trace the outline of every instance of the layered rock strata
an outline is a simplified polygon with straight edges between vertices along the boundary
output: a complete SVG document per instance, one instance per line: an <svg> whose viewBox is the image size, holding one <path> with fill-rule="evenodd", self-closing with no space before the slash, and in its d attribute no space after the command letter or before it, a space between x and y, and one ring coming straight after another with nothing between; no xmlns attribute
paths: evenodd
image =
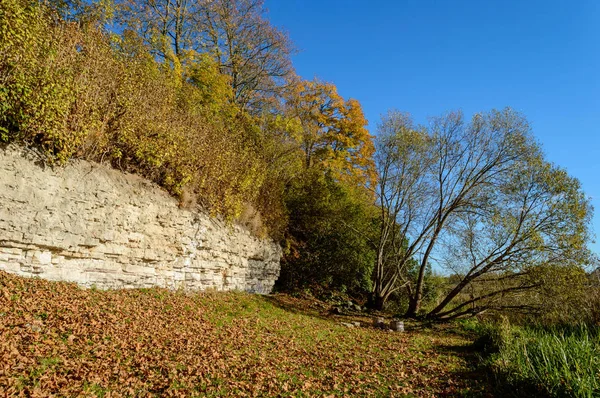
<svg viewBox="0 0 600 398"><path fill-rule="evenodd" d="M84 161L75 161L61 168L43 167L33 152L13 147L0 151L0 270L24 276L37 276L44 279L76 282L84 287L117 288L163 287L172 289L205 290L241 290L259 293L269 293L279 274L280 246L270 240L257 238L239 226L228 226L204 213L180 209L176 200L158 187L142 178L122 173L104 166Z"/></svg>

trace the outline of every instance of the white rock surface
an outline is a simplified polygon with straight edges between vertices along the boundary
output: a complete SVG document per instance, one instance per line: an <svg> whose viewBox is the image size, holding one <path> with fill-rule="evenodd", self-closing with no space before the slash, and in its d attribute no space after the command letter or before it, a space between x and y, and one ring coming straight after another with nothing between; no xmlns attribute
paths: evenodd
<svg viewBox="0 0 600 398"><path fill-rule="evenodd" d="M38 165L32 152L13 147L0 151L0 270L24 276L36 276L50 280L72 281L87 287L114 288L164 287L190 289L242 290L259 293L269 293L279 274L281 247L270 240L256 238L239 226L228 226L206 214L180 209L176 200L147 180L96 164L83 161L75 161L62 168L53 168Z"/></svg>

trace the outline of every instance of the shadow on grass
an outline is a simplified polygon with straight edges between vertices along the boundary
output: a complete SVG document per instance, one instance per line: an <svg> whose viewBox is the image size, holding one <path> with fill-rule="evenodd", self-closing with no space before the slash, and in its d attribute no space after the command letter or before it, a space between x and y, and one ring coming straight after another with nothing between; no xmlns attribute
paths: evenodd
<svg viewBox="0 0 600 398"><path fill-rule="evenodd" d="M454 374L455 377L475 386L486 386L480 390L471 391L463 396L476 397L509 397L516 398L551 397L548 393L538 385L527 381L521 381L517 382L511 379L505 374L498 374L487 362L481 346L476 343L469 345L440 345L434 348L441 353L451 354L462 357L468 364L469 370L456 372Z"/></svg>
<svg viewBox="0 0 600 398"><path fill-rule="evenodd" d="M283 310L294 314L308 316L323 320L334 321L357 320L369 320L370 323L374 315L367 312L360 312L343 310L337 313L333 312L335 307L331 305L316 299L304 298L299 298L283 294L275 294L262 296L263 299L274 306Z"/></svg>
<svg viewBox="0 0 600 398"><path fill-rule="evenodd" d="M443 324L432 322L405 320L407 324L407 331L422 334L433 333L472 339L475 343L464 345L465 344L451 345L440 344L432 347L437 353L461 357L466 363L466 368L459 371L452 372L450 377L455 380L459 380L462 387L455 396L472 397L548 397L546 393L537 386L526 382L517 383L503 375L496 374L486 362L483 347L477 343L476 333L461 330L449 324ZM342 322L352 320L362 320L366 326L371 325L372 318L381 314L365 312L335 314L331 312L332 306L319 300L302 297L295 297L283 294L276 294L260 297L266 302L287 312L333 322Z"/></svg>
<svg viewBox="0 0 600 398"><path fill-rule="evenodd" d="M319 304L312 304L305 299L300 299L281 294L275 294L273 295L267 295L261 296L262 299L274 306L290 313L301 315L305 315L322 319L328 319L329 312L327 307L320 311L316 306Z"/></svg>
<svg viewBox="0 0 600 398"><path fill-rule="evenodd" d="M452 372L452 377L460 380L466 385L472 387L458 396L471 397L493 397L498 395L494 394L493 379L492 373L486 368L482 366L481 357L477 349L471 344L467 345L438 345L434 347L435 351L441 354L451 355L463 358L467 365L467 370L464 370ZM447 333L453 334L451 330Z"/></svg>
<svg viewBox="0 0 600 398"><path fill-rule="evenodd" d="M552 397L546 391L539 386L527 381L515 382L508 379L507 375L499 374L494 374L492 380L492 385L494 390L495 396L502 397L522 398L527 397L541 397L539 398ZM489 373L493 373L490 369ZM568 395L560 395L563 396L570 396Z"/></svg>

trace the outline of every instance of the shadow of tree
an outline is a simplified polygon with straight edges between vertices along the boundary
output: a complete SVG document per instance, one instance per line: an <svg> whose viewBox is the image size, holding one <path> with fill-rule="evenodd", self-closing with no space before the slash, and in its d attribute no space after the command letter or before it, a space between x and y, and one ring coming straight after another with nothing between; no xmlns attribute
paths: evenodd
<svg viewBox="0 0 600 398"><path fill-rule="evenodd" d="M274 294L262 296L264 300L281 309L296 314L300 314L326 320L353 321L360 321L365 324L371 324L374 317L379 316L382 314L365 311L355 311L346 309L342 309L326 302L321 301L317 299L304 297L296 297L285 294Z"/></svg>
<svg viewBox="0 0 600 398"><path fill-rule="evenodd" d="M521 381L517 382L509 378L508 375L497 373L485 359L481 350L475 343L470 345L439 345L435 347L436 351L455 355L463 358L467 363L469 367L469 371L454 372L455 377L465 380L472 380L474 385L487 385L489 388L485 390L474 391L466 396L473 397L511 397L515 398L550 397L550 395L539 386L527 381Z"/></svg>

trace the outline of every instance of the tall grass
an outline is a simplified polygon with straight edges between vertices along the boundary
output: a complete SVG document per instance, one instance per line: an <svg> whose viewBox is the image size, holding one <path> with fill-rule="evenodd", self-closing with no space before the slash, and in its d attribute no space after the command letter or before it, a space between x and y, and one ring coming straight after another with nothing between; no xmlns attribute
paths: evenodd
<svg viewBox="0 0 600 398"><path fill-rule="evenodd" d="M489 364L505 388L509 388L513 391L522 391L523 386L534 387L538 392L558 397L566 396L581 397L600 397L600 330L596 327L583 325L556 327L545 327L535 326L523 327L511 326L506 321L492 328L488 327L482 329L482 337L489 352L493 352L488 359Z"/></svg>

